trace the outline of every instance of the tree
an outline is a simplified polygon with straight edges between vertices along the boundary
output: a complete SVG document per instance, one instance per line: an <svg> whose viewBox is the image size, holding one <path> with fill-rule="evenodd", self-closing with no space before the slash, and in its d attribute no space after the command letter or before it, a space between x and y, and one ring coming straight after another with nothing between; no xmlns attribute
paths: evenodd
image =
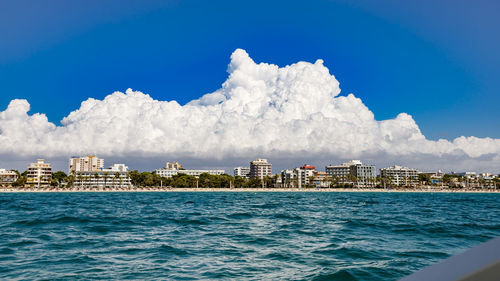
<svg viewBox="0 0 500 281"><path fill-rule="evenodd" d="M61 183L65 182L69 179L68 178L67 174L62 171L58 171L52 174L52 178L55 182L54 183L55 185L52 184L52 181L51 184L51 185L59 187L61 186Z"/></svg>
<svg viewBox="0 0 500 281"><path fill-rule="evenodd" d="M426 185L430 185L431 181L431 176L429 174L421 173L419 174L418 175L418 179L421 185L423 185L423 183L428 184Z"/></svg>
<svg viewBox="0 0 500 281"><path fill-rule="evenodd" d="M104 186L106 189L107 185L107 180L110 174L109 172L105 172L103 173L104 179Z"/></svg>
<svg viewBox="0 0 500 281"><path fill-rule="evenodd" d="M96 172L94 173L94 177L96 180L96 188L98 186L99 182L100 176L98 172Z"/></svg>
<svg viewBox="0 0 500 281"><path fill-rule="evenodd" d="M306 187L311 188L315 187L314 186L314 181L315 177L313 176L309 176L308 179L308 185L307 183Z"/></svg>
<svg viewBox="0 0 500 281"><path fill-rule="evenodd" d="M247 179L244 178L240 176L236 176L234 180L234 186L237 188L242 188L245 184L247 180Z"/></svg>
<svg viewBox="0 0 500 281"><path fill-rule="evenodd" d="M118 179L120 180L120 186L121 188L121 184L120 173L118 172L117 171L114 175L113 179L112 180L113 184L112 182L113 186L115 186L115 180Z"/></svg>

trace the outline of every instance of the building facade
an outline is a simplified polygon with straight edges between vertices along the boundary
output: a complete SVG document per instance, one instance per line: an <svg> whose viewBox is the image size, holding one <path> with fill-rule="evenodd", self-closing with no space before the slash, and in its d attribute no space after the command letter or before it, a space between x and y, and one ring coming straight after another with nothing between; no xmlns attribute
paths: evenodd
<svg viewBox="0 0 500 281"><path fill-rule="evenodd" d="M295 169L295 170L297 174L298 182L299 186L297 187L301 188L305 187L311 184L312 184L311 178L313 178L316 171L315 166L311 166L311 165L306 164L298 168Z"/></svg>
<svg viewBox="0 0 500 281"><path fill-rule="evenodd" d="M94 172L102 170L104 167L104 159L96 157L97 156L87 156L83 157L73 157L69 159L69 174L71 174L75 172Z"/></svg>
<svg viewBox="0 0 500 281"><path fill-rule="evenodd" d="M319 187L324 188L330 187L330 181L327 176L326 172L315 171L313 177L313 184L315 187Z"/></svg>
<svg viewBox="0 0 500 281"><path fill-rule="evenodd" d="M162 177L169 178L170 178L175 175L181 174L185 174L197 177L204 173L207 173L211 175L220 175L225 174L225 170L219 169L199 169L195 170L183 169L181 164L177 163L179 162L171 163L167 162L165 167L163 168L157 169L153 172Z"/></svg>
<svg viewBox="0 0 500 281"><path fill-rule="evenodd" d="M32 163L28 166L27 173L27 179L26 183L28 186L45 187L49 185L51 181L52 171L50 163L45 163L44 159L37 159L37 163Z"/></svg>
<svg viewBox="0 0 500 281"><path fill-rule="evenodd" d="M0 169L0 186L9 186L13 184L18 178L17 174L16 172L4 169Z"/></svg>
<svg viewBox="0 0 500 281"><path fill-rule="evenodd" d="M288 188L293 188L298 187L298 182L297 175L294 170L291 169L281 170L281 177L280 175L281 181L281 187Z"/></svg>
<svg viewBox="0 0 500 281"><path fill-rule="evenodd" d="M359 160L352 160L343 164L339 165L330 165L325 167L326 173L328 177L335 178L340 183L346 183L353 184L359 187L366 187L375 185L376 172L376 167L373 165L368 165L364 164Z"/></svg>
<svg viewBox="0 0 500 281"><path fill-rule="evenodd" d="M350 166L351 176L352 174L355 178L355 184L360 187L366 187L375 186L376 184L375 180L376 178L376 168L374 165L358 164L357 164L355 165Z"/></svg>
<svg viewBox="0 0 500 281"><path fill-rule="evenodd" d="M395 166L380 169L380 174L381 178L390 180L393 185L400 186L414 186L418 184L418 176L419 172L418 170L396 165Z"/></svg>
<svg viewBox="0 0 500 281"><path fill-rule="evenodd" d="M249 178L250 171L250 167L238 167L234 168L234 177L239 176L243 178Z"/></svg>
<svg viewBox="0 0 500 281"><path fill-rule="evenodd" d="M250 162L250 170L249 177L252 178L263 178L267 176L272 176L272 164L268 163L267 159L257 159L255 160Z"/></svg>
<svg viewBox="0 0 500 281"><path fill-rule="evenodd" d="M280 175L281 179L281 186L287 188L302 188L308 186L314 185L314 178L316 173L315 166L310 165L306 164L298 168L282 170Z"/></svg>
<svg viewBox="0 0 500 281"><path fill-rule="evenodd" d="M124 164L115 164L109 168L96 171L75 171L75 181L73 186L78 187L88 187L109 188L132 187L131 180L128 174L128 167Z"/></svg>

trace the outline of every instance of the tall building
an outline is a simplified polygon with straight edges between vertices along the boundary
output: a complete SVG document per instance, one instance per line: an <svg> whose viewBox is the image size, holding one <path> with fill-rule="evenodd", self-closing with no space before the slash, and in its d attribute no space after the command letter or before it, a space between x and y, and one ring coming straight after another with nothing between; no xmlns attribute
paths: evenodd
<svg viewBox="0 0 500 281"><path fill-rule="evenodd" d="M309 180L314 176L315 170L315 166L313 166L305 164L299 168L295 168L298 178L298 182L299 186L297 187L301 188L313 183Z"/></svg>
<svg viewBox="0 0 500 281"><path fill-rule="evenodd" d="M16 172L7 170L5 169L0 169L0 185L10 185L18 179Z"/></svg>
<svg viewBox="0 0 500 281"><path fill-rule="evenodd" d="M281 183L282 187L289 188L294 188L298 186L298 180L296 180L297 176L297 175L295 172L295 170L287 169L281 171Z"/></svg>
<svg viewBox="0 0 500 281"><path fill-rule="evenodd" d="M370 186L375 186L376 182L375 183L376 173L376 169L374 165L368 165L360 163L355 165L350 166L350 170L352 175L355 177L357 186L361 186L365 187Z"/></svg>
<svg viewBox="0 0 500 281"><path fill-rule="evenodd" d="M418 170L396 165L395 166L380 169L380 174L381 178L385 178L390 180L394 185L400 186L405 185L405 186L412 185L418 185Z"/></svg>
<svg viewBox="0 0 500 281"><path fill-rule="evenodd" d="M252 178L263 178L267 176L271 176L272 174L272 164L268 163L266 159L257 159L255 160L250 162L250 170L249 177Z"/></svg>
<svg viewBox="0 0 500 281"><path fill-rule="evenodd" d="M325 167L326 172L328 177L337 178L340 183L354 183L353 180L354 178L357 186L370 186L375 185L376 170L374 165L368 165L364 164L359 160L351 160L351 161L344 163L340 165L330 165Z"/></svg>
<svg viewBox="0 0 500 281"><path fill-rule="evenodd" d="M250 167L238 167L234 168L234 177L239 176L243 178L248 178L250 173Z"/></svg>
<svg viewBox="0 0 500 281"><path fill-rule="evenodd" d="M28 166L27 175L27 179L26 183L27 185L40 187L49 185L51 180L52 172L50 163L45 163L44 159L37 159L37 163L32 163Z"/></svg>
<svg viewBox="0 0 500 281"><path fill-rule="evenodd" d="M74 157L70 158L69 163L69 174L71 174L75 172L94 172L102 170L104 166L104 159L99 158L95 156L86 156L84 157Z"/></svg>

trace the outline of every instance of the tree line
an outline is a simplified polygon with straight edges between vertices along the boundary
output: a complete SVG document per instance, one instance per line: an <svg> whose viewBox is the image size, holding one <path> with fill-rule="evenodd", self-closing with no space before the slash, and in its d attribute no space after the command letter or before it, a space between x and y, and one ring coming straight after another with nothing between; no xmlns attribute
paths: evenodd
<svg viewBox="0 0 500 281"><path fill-rule="evenodd" d="M203 188L269 188L274 187L279 177L278 175L250 179L238 176L234 177L228 174L214 175L204 173L197 177L181 173L175 175L170 178L162 177L153 172L141 172L134 170L128 173L131 180L132 185L136 187L157 187L159 186L177 188L190 188L194 187ZM396 187L393 183L393 178L384 178L377 176L376 178L365 180L359 179L351 175L344 177L327 177L322 179L322 186L333 188L348 188L357 186L361 182L365 183L369 186L381 188L386 187ZM410 178L402 179L407 183L403 186L411 187L418 185L439 185L443 184L452 187L457 187L456 183L468 181L478 183L484 186L486 182L481 179L468 179L462 176L451 174L445 174L439 183L433 183L429 174L420 174L415 178ZM66 173L62 171L53 172L50 182L51 187L72 187L77 179L76 175ZM27 182L27 171L20 173L16 170L12 170L19 176L12 186L17 187L25 186ZM298 187L298 178L293 178L289 182L281 184L281 187ZM304 188L314 188L314 177L308 177L308 184L301 186ZM500 177L496 177L490 182L500 187Z"/></svg>

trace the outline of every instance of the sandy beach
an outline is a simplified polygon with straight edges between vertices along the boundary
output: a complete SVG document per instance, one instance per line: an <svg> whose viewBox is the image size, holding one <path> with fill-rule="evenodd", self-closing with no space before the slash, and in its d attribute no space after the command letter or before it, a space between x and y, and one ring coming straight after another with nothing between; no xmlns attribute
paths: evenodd
<svg viewBox="0 0 500 281"><path fill-rule="evenodd" d="M375 192L398 193L403 193L407 192L412 193L418 192L433 193L500 193L499 189L486 188L482 189L457 189L434 187L388 189L378 188L293 188L177 188L155 187L134 187L132 188L72 188L68 189L62 188L0 188L0 192L29 193L39 193L84 192Z"/></svg>

